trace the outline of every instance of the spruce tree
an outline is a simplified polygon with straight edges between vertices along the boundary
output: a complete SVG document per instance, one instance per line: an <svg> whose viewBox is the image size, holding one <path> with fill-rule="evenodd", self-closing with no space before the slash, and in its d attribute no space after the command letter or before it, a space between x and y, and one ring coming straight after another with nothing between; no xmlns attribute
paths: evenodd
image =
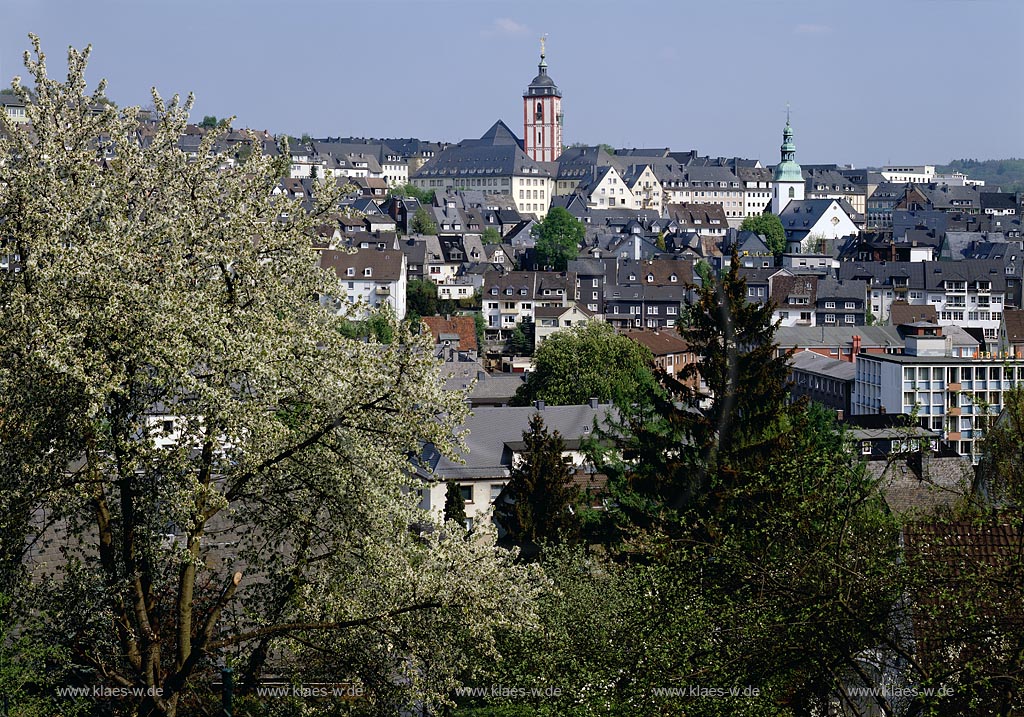
<svg viewBox="0 0 1024 717"><path fill-rule="evenodd" d="M460 486L454 481L450 480L446 482L446 496L444 508L444 512L445 522L451 521L455 521L462 525L466 525L467 517L465 511L465 502L462 496Z"/></svg>
<svg viewBox="0 0 1024 717"><path fill-rule="evenodd" d="M532 416L528 431L523 433L524 444L523 462L512 470L509 483L495 509L495 518L507 534L504 540L521 547L527 555L534 554L542 542L554 543L575 539L578 531L578 522L575 510L577 491L571 484L573 469L564 459L565 443L558 431L549 432L539 411Z"/></svg>

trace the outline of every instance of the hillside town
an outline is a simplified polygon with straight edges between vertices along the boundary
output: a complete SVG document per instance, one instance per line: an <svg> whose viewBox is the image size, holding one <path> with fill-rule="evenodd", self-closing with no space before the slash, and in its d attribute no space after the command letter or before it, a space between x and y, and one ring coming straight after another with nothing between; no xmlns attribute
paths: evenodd
<svg viewBox="0 0 1024 717"><path fill-rule="evenodd" d="M981 482L989 430L1010 420L1024 377L1024 195L931 165L867 167L799 163L800 107L786 113L778 156L759 158L705 156L697 149L564 144L563 129L570 123L543 44L536 73L522 92L523 125L497 119L478 136L451 143L414 138L294 137L227 126L213 117L185 125L173 148L191 164L211 162L226 175L242 177L254 155L279 168L268 195L309 211L302 229L317 269L329 277L327 290L296 281L357 345L358 369L321 387L355 412L383 399L360 395L359 380L424 383L440 378L437 427L393 441L373 418L361 439L372 445L374 430L415 484L415 510L444 526L453 519L463 531L493 531L497 545L542 555L546 543L526 528L522 472L540 460L541 436L558 436L557 458L580 511L608 516L625 505L615 481L649 456L650 444L623 440L631 394L671 391L658 408L670 425L710 419L728 391L701 336L700 314L729 287L740 287L744 309L764 318L764 333L734 340L739 353L758 357L749 372L780 370L783 405L815 408L843 438L837 457L875 482L886 517L901 521L899 546L926 551L953 530L961 550L984 552L991 568L1021 546L1018 528L938 523L981 494L995 502L996 489ZM216 390L246 393L249 370L219 365L209 346L230 346L236 335L212 330L189 355L196 366L142 413L154 446L184 464L206 460L206 492L217 472L274 470L294 458L288 450L230 458L233 445L261 435L272 442L307 419L337 429L345 418L318 414L316 389L295 393L272 412L286 428L267 428L255 418L234 429L227 409L218 445L204 425L216 423L200 368L224 372ZM588 339L625 342L663 389L639 382L560 400L540 388L555 348ZM30 573L67 560L72 517L37 509L41 538L28 541L23 558ZM771 714L911 715L910 706L841 694L852 673L845 664L829 677L840 691L813 695L827 710ZM241 567L233 582L212 586L201 611L211 621L189 638L197 653L240 644L211 627L243 581ZM909 678L904 641L890 644L873 632L860 640L878 647L869 660L861 644L855 654L888 686ZM373 568L360 575L360 585L398 627L383 639L391 651L416 652L395 635L407 605ZM247 528L221 525L211 506L195 498L214 536L212 565L243 562ZM580 528L600 554L652 549L609 517ZM555 377L565 389L588 386L583 369L613 376L623 354L594 354L579 343L572 371ZM18 223L7 220L0 271L8 277L29 276L40 259L18 242ZM178 507L159 529L161 539L199 559L200 537ZM744 461L762 444L743 433L760 415L752 404L714 435L731 435ZM317 516L280 519L289 531L306 524L311 532L282 540L305 561L316 561ZM0 99L10 133L33 133L26 96L5 92ZM283 620L291 625L364 620L363 612L336 605ZM124 160L124 146L103 136L95 144L96 171L112 171ZM162 142L159 111L136 116L139 147ZM481 560L482 542L451 540L445 549L467 565ZM294 643L318 680L335 680L315 656L318 640ZM233 300L248 266L241 261L219 263ZM427 686L400 714L486 714L434 711ZM429 356L399 360L398 335L430 347ZM118 474L136 457L116 435L109 451ZM261 488L257 511L275 512L277 477ZM102 494L91 496L102 540L119 532L103 520ZM197 659L181 647L174 666L183 683ZM419 416L425 402L412 394L391 415ZM175 715L175 707L155 699L135 714ZM300 373L251 387L275 396ZM349 352L326 333L309 351ZM94 346L86 340L82 354L107 352L116 361L122 345ZM1011 639L1024 622L1018 606L1006 614ZM396 670L387 683L413 684L421 673ZM669 465L687 450L671 446L653 463ZM528 581L525 571L499 589L510 596ZM462 568L439 560L437 584ZM191 401L209 414L189 419L180 406ZM256 326L239 322L238 334L261 342ZM122 675L109 664L95 662L89 674ZM282 594L275 606L283 616L297 594ZM775 453L756 469L769 475L782 456ZM144 657L129 652L128 663L145 676ZM302 467L297 474L319 486L317 469ZM245 655L274 656L269 640ZM55 343L50 369L69 361ZM481 599L480 611L504 609L500 600ZM330 212L318 214L323 196L338 197ZM110 618L126 645L133 630ZM307 497L330 508L331 499L313 489ZM1023 669L1018 644L1013 678L1018 686ZM236 500L241 483L222 491L225 502ZM203 438L179 455L190 431ZM787 686L786 705L806 697ZM267 572L286 586L294 574ZM352 500L377 500L370 488ZM110 385L130 379L111 370ZM343 460L359 465L361 448ZM1006 703L1021 706L1014 686ZM338 455L354 443L339 437ZM409 602L430 602L413 589ZM266 638L257 626L244 639ZM237 657L238 680L249 664ZM15 440L5 424L0 442ZM395 571L417 572L412 560ZM932 649L921 639L915 656Z"/></svg>

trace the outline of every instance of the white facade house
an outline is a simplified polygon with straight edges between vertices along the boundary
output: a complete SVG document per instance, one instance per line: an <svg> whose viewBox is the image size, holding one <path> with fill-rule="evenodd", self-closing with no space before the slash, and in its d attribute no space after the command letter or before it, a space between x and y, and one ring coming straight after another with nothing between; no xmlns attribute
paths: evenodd
<svg viewBox="0 0 1024 717"><path fill-rule="evenodd" d="M858 233L858 228L851 216L852 208L845 200L829 199L790 200L779 216L786 234L787 244L799 242L803 251L814 251L820 248L814 245L818 240L835 240Z"/></svg>
<svg viewBox="0 0 1024 717"><path fill-rule="evenodd" d="M359 249L352 253L343 251L325 250L320 254L319 265L323 268L334 272L337 276L339 289L336 296L324 297L322 301L340 307L345 304L358 307L353 318L365 319L370 312L384 304L390 305L398 320L404 319L407 311L406 297L408 280L406 255L399 250L374 249Z"/></svg>
<svg viewBox="0 0 1024 717"><path fill-rule="evenodd" d="M531 407L476 407L463 427L468 431L465 438L468 451L456 458L443 457L433 452L422 457L423 469L419 473L428 482L421 492L421 508L434 512L438 517L442 517L447 490L446 481L453 481L457 486L465 503L465 512L469 522L490 521L495 501L509 480L512 469L524 460L523 432L528 430L530 418L539 412L548 430L560 432L566 447L563 456L567 464L578 470L588 469L581 443L591 435L595 422L600 425L614 415L614 408L593 400L587 404L574 406L544 406L543 402Z"/></svg>
<svg viewBox="0 0 1024 717"><path fill-rule="evenodd" d="M893 301L904 300L910 305L929 305L935 307L937 322L941 326L954 325L982 330L986 339L998 339L1006 298L1006 274L1001 260L974 259L954 262L944 261L906 262L842 262L839 271L841 279L864 279L868 285L868 309L879 320L888 321Z"/></svg>
<svg viewBox="0 0 1024 717"><path fill-rule="evenodd" d="M576 273L526 272L510 272L495 279L484 286L482 298L482 312L489 332L512 330L521 321L536 321L535 309L543 307L567 307L576 300Z"/></svg>
<svg viewBox="0 0 1024 717"><path fill-rule="evenodd" d="M580 187L578 191L586 200L589 207L598 209L619 208L636 208L636 199L629 187L615 168L610 165L596 168L595 178L587 184Z"/></svg>
<svg viewBox="0 0 1024 717"><path fill-rule="evenodd" d="M645 165L632 173L627 173L624 178L627 188L633 196L634 202L632 208L640 210L651 210L660 215L663 207L663 194L662 187L653 170L649 165Z"/></svg>

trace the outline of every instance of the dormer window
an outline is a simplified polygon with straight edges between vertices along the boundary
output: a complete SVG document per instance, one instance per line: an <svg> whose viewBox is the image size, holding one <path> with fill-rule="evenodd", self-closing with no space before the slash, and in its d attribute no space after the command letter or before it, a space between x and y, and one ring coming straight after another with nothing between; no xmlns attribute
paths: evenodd
<svg viewBox="0 0 1024 717"><path fill-rule="evenodd" d="M670 277L670 282L677 282L677 275L673 274Z"/></svg>
<svg viewBox="0 0 1024 717"><path fill-rule="evenodd" d="M652 283L654 282L654 278L653 274L649 274L648 273L647 278L648 283Z"/></svg>
<svg viewBox="0 0 1024 717"><path fill-rule="evenodd" d="M355 275L355 269L351 267L348 267L346 271L346 275L349 277L354 277Z"/></svg>
<svg viewBox="0 0 1024 717"><path fill-rule="evenodd" d="M490 290L490 294L495 296L498 295L499 291L497 287L492 287Z"/></svg>
<svg viewBox="0 0 1024 717"><path fill-rule="evenodd" d="M366 277L371 277L372 275L372 268L368 267L365 267L363 271L363 276Z"/></svg>
<svg viewBox="0 0 1024 717"><path fill-rule="evenodd" d="M513 294L513 290L510 286L509 288L506 288L505 293L507 295L511 295Z"/></svg>

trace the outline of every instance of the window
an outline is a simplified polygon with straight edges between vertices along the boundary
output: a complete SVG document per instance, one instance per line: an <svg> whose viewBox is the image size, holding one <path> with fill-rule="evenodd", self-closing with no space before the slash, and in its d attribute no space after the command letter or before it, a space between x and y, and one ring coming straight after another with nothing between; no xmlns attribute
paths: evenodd
<svg viewBox="0 0 1024 717"><path fill-rule="evenodd" d="M790 187L788 191L788 197L791 199L795 198L795 189L794 187Z"/></svg>
<svg viewBox="0 0 1024 717"><path fill-rule="evenodd" d="M844 320L846 324L854 324L855 322L855 315L850 314L846 314Z"/></svg>
<svg viewBox="0 0 1024 717"><path fill-rule="evenodd" d="M463 485L459 484L459 489L462 499L466 502L473 502L473 489L472 485Z"/></svg>
<svg viewBox="0 0 1024 717"><path fill-rule="evenodd" d="M872 444L868 441L864 441L861 445L861 451L862 455L872 455Z"/></svg>
<svg viewBox="0 0 1024 717"><path fill-rule="evenodd" d="M634 305L630 307L630 313L634 315L639 315L641 312L641 307L638 305Z"/></svg>
<svg viewBox="0 0 1024 717"><path fill-rule="evenodd" d="M346 275L350 277L354 277L355 275L355 270L353 267L349 267L346 271Z"/></svg>
<svg viewBox="0 0 1024 717"><path fill-rule="evenodd" d="M828 324L835 324L836 322L836 315L834 314L826 314L825 317L825 323Z"/></svg>
<svg viewBox="0 0 1024 717"><path fill-rule="evenodd" d="M851 310L855 309L855 302L850 301L846 301L845 304L844 308L847 310Z"/></svg>
<svg viewBox="0 0 1024 717"><path fill-rule="evenodd" d="M363 273L364 277L368 277L372 276L372 268L368 267L365 267Z"/></svg>
<svg viewBox="0 0 1024 717"><path fill-rule="evenodd" d="M835 309L837 304L833 301L828 301L826 302L825 303L825 308L828 309Z"/></svg>
<svg viewBox="0 0 1024 717"><path fill-rule="evenodd" d="M505 483L493 483L490 485L489 498L490 502L493 503L497 500L500 494L504 487Z"/></svg>

